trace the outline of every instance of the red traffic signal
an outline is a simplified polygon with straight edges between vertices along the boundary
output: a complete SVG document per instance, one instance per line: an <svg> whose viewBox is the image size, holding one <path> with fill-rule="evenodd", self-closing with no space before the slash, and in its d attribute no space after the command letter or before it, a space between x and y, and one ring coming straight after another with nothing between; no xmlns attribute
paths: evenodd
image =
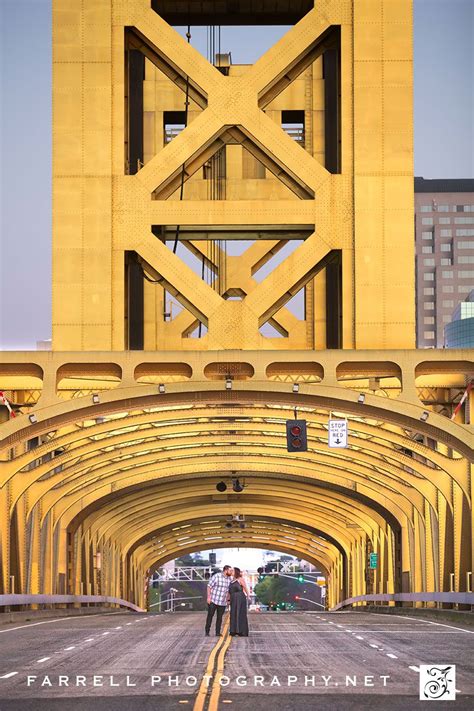
<svg viewBox="0 0 474 711"><path fill-rule="evenodd" d="M306 420L288 420L286 423L287 445L287 451L291 452L298 451L307 451L307 435Z"/></svg>
<svg viewBox="0 0 474 711"><path fill-rule="evenodd" d="M295 600L299 600L300 598L300 596L296 595L294 597Z"/></svg>

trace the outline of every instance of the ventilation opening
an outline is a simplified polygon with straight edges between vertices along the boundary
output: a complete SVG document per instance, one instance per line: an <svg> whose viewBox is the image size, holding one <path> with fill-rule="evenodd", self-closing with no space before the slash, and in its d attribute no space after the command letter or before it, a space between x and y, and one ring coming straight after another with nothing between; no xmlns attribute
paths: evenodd
<svg viewBox="0 0 474 711"><path fill-rule="evenodd" d="M185 111L163 111L163 144L166 145L172 141L186 126L186 115Z"/></svg>
<svg viewBox="0 0 474 711"><path fill-rule="evenodd" d="M244 26L253 25L291 25L296 23L314 7L314 0L294 0L290 2L286 0L272 0L272 2L249 2L249 0L206 0L206 2L176 2L176 0L151 0L151 7L167 22L172 25L182 25L186 23L193 25L226 25L233 26L240 25Z"/></svg>
<svg viewBox="0 0 474 711"><path fill-rule="evenodd" d="M302 110L283 110L281 113L281 125L284 131L299 145L305 148L305 112Z"/></svg>

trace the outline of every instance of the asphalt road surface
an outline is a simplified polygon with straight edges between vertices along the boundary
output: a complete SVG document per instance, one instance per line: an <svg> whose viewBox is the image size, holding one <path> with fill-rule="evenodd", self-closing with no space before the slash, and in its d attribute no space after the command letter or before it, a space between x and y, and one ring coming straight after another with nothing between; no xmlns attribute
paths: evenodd
<svg viewBox="0 0 474 711"><path fill-rule="evenodd" d="M348 612L330 613L255 613L250 615L250 634L248 638L229 637L226 625L223 637L204 637L204 613L140 614L116 613L0 625L0 711L52 711L63 709L77 711L168 710L185 708L201 711L218 711L244 705L247 710L266 711L401 709L405 711L425 707L425 702L419 700L420 665L431 665L441 670L455 666L455 700L431 701L429 708L474 709L474 628L460 624L438 623L419 618L371 613ZM438 694L443 687L441 681L432 691ZM444 676L450 682L453 669Z"/></svg>

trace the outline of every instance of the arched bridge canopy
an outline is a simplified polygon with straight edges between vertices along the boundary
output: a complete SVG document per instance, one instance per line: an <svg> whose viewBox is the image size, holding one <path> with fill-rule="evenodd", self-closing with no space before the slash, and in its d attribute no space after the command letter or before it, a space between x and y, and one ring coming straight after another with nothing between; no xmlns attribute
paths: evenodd
<svg viewBox="0 0 474 711"><path fill-rule="evenodd" d="M469 513L471 501L469 459L472 454L472 431L435 413L422 420L422 405L367 394L363 403L355 391L321 385L301 385L297 393L285 383L235 383L230 391L219 381L198 388L192 383L167 384L164 394L155 386L136 386L103 392L94 400L87 396L38 408L33 423L23 416L4 424L2 479L2 543L9 556L2 561L3 586L6 591L10 574L23 591L79 592L83 590L124 596L143 604L144 582L149 567L194 550L231 546L267 547L294 553L322 567L330 581L331 604L348 595L363 594L370 586L378 592L443 588L443 580L455 571L460 584L472 554L466 536L456 538L453 519L461 516L461 528L470 525ZM294 417L294 408L308 423L308 452L293 454L286 452L285 420ZM327 429L329 415L349 418L349 448L338 451L327 447ZM368 574L365 562L370 551L379 553L379 568ZM233 492L231 482L236 476L246 484L243 493ZM245 515L245 528L228 524L235 514ZM215 484L222 479L229 485L221 494Z"/></svg>

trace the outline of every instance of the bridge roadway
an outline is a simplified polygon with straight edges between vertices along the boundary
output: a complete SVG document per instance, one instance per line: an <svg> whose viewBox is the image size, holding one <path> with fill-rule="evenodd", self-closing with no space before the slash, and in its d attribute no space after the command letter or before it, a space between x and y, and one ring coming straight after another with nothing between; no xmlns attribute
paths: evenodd
<svg viewBox="0 0 474 711"><path fill-rule="evenodd" d="M5 624L0 624L0 711L53 711L57 709L103 711L138 709L166 711L185 707L197 711L219 711L244 704L246 709L265 711L399 709L407 711L424 705L418 698L419 664L456 664L457 701L434 702L435 708L474 709L474 626L458 623L434 623L425 619L360 612L317 613L254 613L250 615L250 636L246 638L229 638L226 621L224 636L204 637L204 613L145 614L119 613Z"/></svg>

